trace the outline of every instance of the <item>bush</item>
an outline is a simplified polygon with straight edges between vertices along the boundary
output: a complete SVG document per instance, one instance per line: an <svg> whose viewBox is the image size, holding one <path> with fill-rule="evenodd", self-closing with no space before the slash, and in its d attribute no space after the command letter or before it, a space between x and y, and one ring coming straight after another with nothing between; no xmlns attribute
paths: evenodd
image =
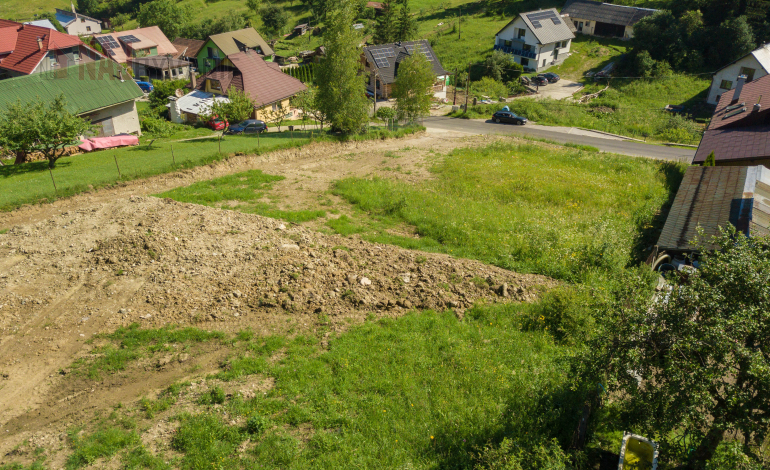
<svg viewBox="0 0 770 470"><path fill-rule="evenodd" d="M526 326L530 329L544 330L551 333L559 342L571 344L579 344L591 335L594 330L594 321L593 312L596 306L596 301L588 289L575 286L556 288L547 293L540 302L533 305L531 310L532 314Z"/></svg>
<svg viewBox="0 0 770 470"><path fill-rule="evenodd" d="M142 118L141 125L142 132L147 135L158 138L167 137L173 134L175 130L175 125L167 120L149 115Z"/></svg>
<svg viewBox="0 0 770 470"><path fill-rule="evenodd" d="M505 438L499 446L486 445L477 458L478 462L474 470L566 470L569 466L569 456L561 449L556 440L525 446L516 445L512 440Z"/></svg>
<svg viewBox="0 0 770 470"><path fill-rule="evenodd" d="M508 86L489 77L484 77L480 80L473 83L472 90L475 94L479 94L487 96L491 98L508 97Z"/></svg>
<svg viewBox="0 0 770 470"><path fill-rule="evenodd" d="M201 404L220 404L224 403L225 399L225 393L221 387L216 386L200 397L199 402Z"/></svg>
<svg viewBox="0 0 770 470"><path fill-rule="evenodd" d="M263 416L259 415L255 415L250 417L247 421L246 426L246 430L249 434L256 435L260 435L269 427L270 423L269 419Z"/></svg>

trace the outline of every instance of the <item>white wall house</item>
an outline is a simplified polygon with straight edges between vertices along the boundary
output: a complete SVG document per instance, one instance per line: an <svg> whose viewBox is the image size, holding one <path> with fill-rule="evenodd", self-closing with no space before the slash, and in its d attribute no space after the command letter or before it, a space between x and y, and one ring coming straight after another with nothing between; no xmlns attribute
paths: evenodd
<svg viewBox="0 0 770 470"><path fill-rule="evenodd" d="M717 105L719 98L724 92L734 89L737 83L737 77L741 75L746 75L748 82L762 77L770 73L770 43L744 56L732 63L718 70L712 77L712 81L707 100L708 104Z"/></svg>
<svg viewBox="0 0 770 470"><path fill-rule="evenodd" d="M521 64L526 70L531 69L539 72L548 68L553 65L561 64L570 54L571 41L575 37L566 19L562 18L555 9L549 9L524 13L519 15L496 34L494 48L513 55L516 62Z"/></svg>
<svg viewBox="0 0 770 470"><path fill-rule="evenodd" d="M101 21L75 12L74 8L70 11L58 9L55 10L55 17L66 31L69 35L88 36L102 33Z"/></svg>
<svg viewBox="0 0 770 470"><path fill-rule="evenodd" d="M629 39L634 36L634 25L645 17L653 15L658 10L628 6L618 5L590 0L568 0L561 12L562 15L567 15L573 23L578 33L592 35Z"/></svg>

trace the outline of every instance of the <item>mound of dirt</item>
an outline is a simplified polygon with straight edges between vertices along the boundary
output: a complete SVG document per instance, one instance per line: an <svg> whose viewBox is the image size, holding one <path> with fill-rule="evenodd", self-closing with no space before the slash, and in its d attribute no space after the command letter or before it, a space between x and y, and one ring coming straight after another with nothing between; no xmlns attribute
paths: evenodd
<svg viewBox="0 0 770 470"><path fill-rule="evenodd" d="M263 217L148 197L133 197L65 213L33 225L19 226L0 236L0 364L0 428L13 417L51 401L60 379L59 372L92 347L84 342L95 334L137 322L148 328L169 324L196 324L202 328L233 331L249 328L260 334L291 333L312 330L321 324L335 332L365 319L368 315L397 317L414 308L453 309L459 314L476 302L528 301L555 282L537 275L522 275L474 261L365 242L359 239L328 235Z"/></svg>

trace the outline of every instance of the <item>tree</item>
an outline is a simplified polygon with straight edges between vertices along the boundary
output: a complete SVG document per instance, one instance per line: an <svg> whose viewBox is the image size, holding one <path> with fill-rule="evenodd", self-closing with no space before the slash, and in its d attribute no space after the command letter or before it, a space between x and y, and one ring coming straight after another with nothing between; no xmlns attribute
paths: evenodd
<svg viewBox="0 0 770 470"><path fill-rule="evenodd" d="M232 86L228 91L228 101L222 101L216 100L203 116L207 120L213 117L217 117L225 121L229 124L236 123L250 118L254 110L254 98L249 94Z"/></svg>
<svg viewBox="0 0 770 470"><path fill-rule="evenodd" d="M709 155L707 157L703 165L704 166L716 166L715 159L715 155L714 151L711 151Z"/></svg>
<svg viewBox="0 0 770 470"><path fill-rule="evenodd" d="M260 14L263 24L263 30L269 37L276 37L282 35L289 20L289 14L282 8L280 6L269 3L260 8Z"/></svg>
<svg viewBox="0 0 770 470"><path fill-rule="evenodd" d="M93 16L97 13L100 6L98 0L79 0L75 3L77 3L77 10L81 13L88 16Z"/></svg>
<svg viewBox="0 0 770 470"><path fill-rule="evenodd" d="M141 27L158 26L165 35L169 38L178 38L186 23L188 23L191 16L191 12L189 6L182 6L171 0L155 0L141 5L137 18Z"/></svg>
<svg viewBox="0 0 770 470"><path fill-rule="evenodd" d="M501 82L508 82L519 78L524 69L520 64L516 63L513 55L497 50L492 53L486 60L484 64L485 68L484 75L490 77L496 81Z"/></svg>
<svg viewBox="0 0 770 470"><path fill-rule="evenodd" d="M76 116L67 110L64 96L60 95L48 104L40 100L23 104L19 101L11 105L0 120L0 145L16 153L16 163L23 163L30 152L39 151L48 159L49 168L54 168L57 160L62 156L62 151L66 146L78 143L77 138L87 132L91 127L89 122Z"/></svg>
<svg viewBox="0 0 770 470"><path fill-rule="evenodd" d="M390 2L383 2L382 7L382 13L377 17L374 32L374 42L377 44L383 44L395 42L397 33L397 24L395 16L395 10L394 5Z"/></svg>
<svg viewBox="0 0 770 470"><path fill-rule="evenodd" d="M262 1L260 0L246 0L246 4L249 9L256 14L258 14L260 10L262 5Z"/></svg>
<svg viewBox="0 0 770 470"><path fill-rule="evenodd" d="M416 36L417 30L416 20L412 17L408 2L408 0L401 0L395 29L395 41L410 41Z"/></svg>
<svg viewBox="0 0 770 470"><path fill-rule="evenodd" d="M657 437L665 447L663 451L673 456L677 450L691 468L704 468L727 433L741 436L744 452L750 453L750 446L761 444L767 438L770 413L770 351L770 324L768 317L770 302L770 239L757 237L749 239L730 226L711 241L717 250L710 252L702 242L698 247L701 252L699 269L691 273L678 272L668 278L671 289L652 298L640 278L630 283L608 311L596 317L599 330L588 343L580 362L588 367L589 376L602 383L610 396L623 397L623 415L633 430Z"/></svg>
<svg viewBox="0 0 770 470"><path fill-rule="evenodd" d="M281 131L281 127L286 117L286 112L280 104L274 109L272 108L266 108L262 110L264 116L266 121L273 124L277 126L279 132Z"/></svg>
<svg viewBox="0 0 770 470"><path fill-rule="evenodd" d="M396 100L396 110L399 118L412 122L429 113L431 101L431 96L430 92L435 79L432 65L425 55L416 50L415 53L403 60L399 65L396 78L394 82L392 95Z"/></svg>
<svg viewBox="0 0 770 470"><path fill-rule="evenodd" d="M110 19L111 25L115 28L119 28L126 24L131 18L129 14L125 13L118 13Z"/></svg>
<svg viewBox="0 0 770 470"><path fill-rule="evenodd" d="M174 95L177 89L184 89L188 82L188 80L153 80L153 90L149 95L149 99L150 107L154 109L158 109L162 111L166 109L166 105L169 103L168 98Z"/></svg>
<svg viewBox="0 0 770 470"><path fill-rule="evenodd" d="M57 30L62 33L67 34L66 30L63 27L56 17L54 13L50 12L45 12L38 15L36 19L48 19L54 26Z"/></svg>
<svg viewBox="0 0 770 470"><path fill-rule="evenodd" d="M319 86L316 99L318 110L325 114L334 129L347 133L359 133L368 119L369 102L366 96L365 76L361 72L360 52L358 48L361 38L359 33L351 27L353 20L353 7L347 2L343 2L327 13L327 20L324 36L327 57L322 61L317 74Z"/></svg>

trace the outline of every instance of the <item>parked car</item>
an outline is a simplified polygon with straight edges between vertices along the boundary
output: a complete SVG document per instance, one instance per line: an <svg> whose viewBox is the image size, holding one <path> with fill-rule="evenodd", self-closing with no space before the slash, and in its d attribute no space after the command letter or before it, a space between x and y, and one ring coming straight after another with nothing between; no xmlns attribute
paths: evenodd
<svg viewBox="0 0 770 470"><path fill-rule="evenodd" d="M245 120L233 126L229 127L227 132L231 134L238 134L261 133L267 131L267 126L265 122L260 120L250 119L249 120Z"/></svg>
<svg viewBox="0 0 770 470"><path fill-rule="evenodd" d="M206 126L214 130L223 130L229 126L229 121L220 119L218 116L213 116L207 121Z"/></svg>
<svg viewBox="0 0 770 470"><path fill-rule="evenodd" d="M528 122L527 118L515 114L509 111L498 111L493 114L492 120L497 123L510 123L518 125L523 125Z"/></svg>
<svg viewBox="0 0 770 470"><path fill-rule="evenodd" d="M545 77L541 76L535 76L537 77L532 77L531 80L532 84L536 86L544 86L548 85L548 81Z"/></svg>
<svg viewBox="0 0 770 470"><path fill-rule="evenodd" d="M551 72L546 73L540 75L544 77L550 82L548 83L555 83L559 81L560 79L559 75L556 74Z"/></svg>
<svg viewBox="0 0 770 470"><path fill-rule="evenodd" d="M135 82L140 88L144 93L149 93L153 91L154 87L151 83L143 81L137 80L135 80Z"/></svg>

